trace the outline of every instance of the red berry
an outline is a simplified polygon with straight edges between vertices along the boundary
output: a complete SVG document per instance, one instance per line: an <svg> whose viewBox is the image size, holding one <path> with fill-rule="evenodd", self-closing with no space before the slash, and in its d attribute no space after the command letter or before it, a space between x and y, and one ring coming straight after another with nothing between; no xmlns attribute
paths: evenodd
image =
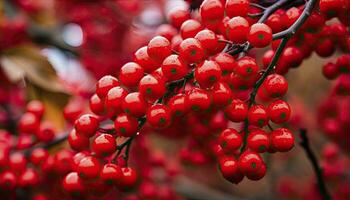
<svg viewBox="0 0 350 200"><path fill-rule="evenodd" d="M31 152L30 157L30 162L35 165L37 165L41 164L47 159L49 155L47 150L43 148L39 148L41 147L37 148L36 148Z"/></svg>
<svg viewBox="0 0 350 200"><path fill-rule="evenodd" d="M134 62L129 62L125 64L124 64L120 70L119 73L119 80L124 86L132 88L137 86L139 82L144 75L144 69L138 64Z"/></svg>
<svg viewBox="0 0 350 200"><path fill-rule="evenodd" d="M15 189L15 188L17 184L17 179L15 174L11 171L3 171L2 173L1 171L0 178L0 186L2 189L11 190Z"/></svg>
<svg viewBox="0 0 350 200"><path fill-rule="evenodd" d="M97 115L101 115L104 114L105 110L105 106L104 101L99 98L97 94L95 94L91 96L89 103L90 109L93 113Z"/></svg>
<svg viewBox="0 0 350 200"><path fill-rule="evenodd" d="M243 180L244 176L240 171L238 167L238 162L232 157L225 156L219 160L219 168L224 178L229 181L233 183L237 184Z"/></svg>
<svg viewBox="0 0 350 200"><path fill-rule="evenodd" d="M238 163L240 171L249 178L253 177L258 174L259 174L259 170L263 167L264 163L262 159L259 154L254 152L247 151L243 153L242 153L239 158Z"/></svg>
<svg viewBox="0 0 350 200"><path fill-rule="evenodd" d="M192 19L188 19L190 20L187 20L181 25L180 32L182 38L185 39L190 38L194 38L197 33L203 29L201 23L196 20Z"/></svg>
<svg viewBox="0 0 350 200"><path fill-rule="evenodd" d="M231 17L230 18L238 16L243 16L243 17L247 15L249 10L250 2L249 0L227 0L226 2L225 9L227 16Z"/></svg>
<svg viewBox="0 0 350 200"><path fill-rule="evenodd" d="M174 9L169 12L169 16L168 17L170 22L174 27L179 28L180 28L183 23L184 22L189 19L190 19L190 12L188 10Z"/></svg>
<svg viewBox="0 0 350 200"><path fill-rule="evenodd" d="M185 94L177 94L169 99L168 103L169 111L171 115L171 116L175 116L178 117L183 115L187 113L188 111L189 110L187 101L186 96Z"/></svg>
<svg viewBox="0 0 350 200"><path fill-rule="evenodd" d="M156 35L158 35L164 37L168 40L171 41L174 36L177 35L177 29L172 26L168 24L163 24L159 26L156 31Z"/></svg>
<svg viewBox="0 0 350 200"><path fill-rule="evenodd" d="M123 111L122 106L122 104L125 98L128 94L128 92L123 88L118 86L113 88L112 88L109 90L105 100L105 105L109 116L113 116L119 114Z"/></svg>
<svg viewBox="0 0 350 200"><path fill-rule="evenodd" d="M269 118L267 110L266 110L265 106L261 105L254 105L250 107L248 113L248 118L249 124L256 126L262 127L266 125L267 125Z"/></svg>
<svg viewBox="0 0 350 200"><path fill-rule="evenodd" d="M135 52L133 61L138 64L143 68L145 72L150 73L157 69L158 68L158 64L152 59L149 56L147 52L147 46L145 46L140 48Z"/></svg>
<svg viewBox="0 0 350 200"><path fill-rule="evenodd" d="M182 78L186 75L188 70L186 65L178 55L171 55L164 59L161 68L162 66L162 71L167 80L172 81L177 80Z"/></svg>
<svg viewBox="0 0 350 200"><path fill-rule="evenodd" d="M51 141L55 138L56 132L54 125L49 121L45 121L41 123L38 132L36 134L37 139L41 141L46 143Z"/></svg>
<svg viewBox="0 0 350 200"><path fill-rule="evenodd" d="M30 101L27 105L26 110L27 108L27 112L32 113L39 119L43 116L45 109L44 105L41 101L37 100L34 100Z"/></svg>
<svg viewBox="0 0 350 200"><path fill-rule="evenodd" d="M25 156L24 157L23 153L17 152L13 153L12 153L9 158L9 165L10 169L17 172L21 172L21 171L25 170L27 163Z"/></svg>
<svg viewBox="0 0 350 200"><path fill-rule="evenodd" d="M219 142L219 143L224 150L228 152L233 152L239 148L242 144L242 138L240 134L234 129L230 128L226 128L228 129L223 130L219 136L218 140Z"/></svg>
<svg viewBox="0 0 350 200"><path fill-rule="evenodd" d="M244 121L247 115L248 111L248 107L246 103L238 99L233 99L233 100L230 105L226 107L225 112L226 115L228 119L234 122L240 122Z"/></svg>
<svg viewBox="0 0 350 200"><path fill-rule="evenodd" d="M107 75L103 77L96 83L96 94L102 99L106 96L109 90L114 87L119 86L119 82L115 77L108 75Z"/></svg>
<svg viewBox="0 0 350 200"><path fill-rule="evenodd" d="M96 155L101 156L107 156L115 152L116 150L116 141L114 137L112 135L108 134L101 134L95 138L94 139L91 146L92 151L96 153Z"/></svg>
<svg viewBox="0 0 350 200"><path fill-rule="evenodd" d="M76 130L74 129L73 129L68 136L68 142L71 148L77 151L81 151L89 148L89 143L90 145L89 138L83 135L77 134Z"/></svg>
<svg viewBox="0 0 350 200"><path fill-rule="evenodd" d="M166 88L165 83L163 79L156 78L155 76L151 75L145 75L141 80L139 84L139 90L140 94L144 97L144 99L150 102L153 102L160 98L165 94L166 90Z"/></svg>
<svg viewBox="0 0 350 200"><path fill-rule="evenodd" d="M280 128L271 132L270 137L271 145L274 150L281 152L286 152L292 149L294 145L294 137L291 131L285 128Z"/></svg>
<svg viewBox="0 0 350 200"><path fill-rule="evenodd" d="M268 96L272 98L276 98L281 97L285 95L288 89L288 83L286 79L282 76L277 74L268 75L263 84L263 88Z"/></svg>
<svg viewBox="0 0 350 200"><path fill-rule="evenodd" d="M84 191L83 181L82 181L80 177L79 177L77 172L69 172L71 173L67 174L63 180L63 186L64 190L70 193L80 193Z"/></svg>
<svg viewBox="0 0 350 200"><path fill-rule="evenodd" d="M270 146L269 137L266 132L260 129L258 129L250 132L248 137L247 140L247 147L251 150L255 152L262 153L266 152Z"/></svg>
<svg viewBox="0 0 350 200"><path fill-rule="evenodd" d="M208 23L215 23L215 21L217 21L221 20L224 16L224 7L221 2L220 0L204 0L201 5L199 10L201 17L202 21Z"/></svg>
<svg viewBox="0 0 350 200"><path fill-rule="evenodd" d="M345 11L346 5L345 1L343 0L320 0L319 2L319 6L321 13L322 13L329 17L329 18L332 17L336 16L337 14L342 12Z"/></svg>
<svg viewBox="0 0 350 200"><path fill-rule="evenodd" d="M95 178L99 175L100 169L101 167L98 159L94 157L90 156L86 156L80 161L77 167L77 171L80 177L85 179L91 179Z"/></svg>
<svg viewBox="0 0 350 200"><path fill-rule="evenodd" d="M98 129L99 127L99 121L97 117L90 114L84 114L76 120L75 124L75 128L78 134L81 134L87 137L90 137L94 135Z"/></svg>
<svg viewBox="0 0 350 200"><path fill-rule="evenodd" d="M122 168L122 173L123 175L120 182L120 185L126 188L128 188L132 187L136 184L137 178L137 174L135 170L129 167L124 167L126 168Z"/></svg>
<svg viewBox="0 0 350 200"><path fill-rule="evenodd" d="M228 21L227 24L227 37L234 43L242 43L246 42L248 33L249 33L249 24L247 20L245 18L241 17L234 17Z"/></svg>
<svg viewBox="0 0 350 200"><path fill-rule="evenodd" d="M152 127L157 129L164 128L168 126L169 126L171 118L170 111L165 105L161 104L154 104L148 109L147 114L147 121Z"/></svg>
<svg viewBox="0 0 350 200"><path fill-rule="evenodd" d="M123 174L121 169L119 166L112 163L107 163L109 164L105 164L102 169L100 175L101 179L107 184L109 185L114 184L119 182L123 176Z"/></svg>
<svg viewBox="0 0 350 200"><path fill-rule="evenodd" d="M234 70L237 75L244 79L248 79L252 77L255 77L258 73L259 68L254 58L246 56L241 58L237 61L237 63L236 67Z"/></svg>
<svg viewBox="0 0 350 200"><path fill-rule="evenodd" d="M260 48L268 46L272 41L272 31L270 27L265 24L261 23L256 23L251 26L250 29L248 36L248 40L252 46Z"/></svg>
<svg viewBox="0 0 350 200"><path fill-rule="evenodd" d="M291 111L290 107L288 103L282 100L276 100L269 105L268 110L270 118L271 121L277 124L280 124L288 121L290 117L291 113Z"/></svg>
<svg viewBox="0 0 350 200"><path fill-rule="evenodd" d="M188 92L186 96L188 104L191 110L196 111L203 111L209 109L211 105L211 98L209 92L208 92L205 90L197 88L195 88Z"/></svg>
<svg viewBox="0 0 350 200"><path fill-rule="evenodd" d="M36 133L36 132L38 129L40 124L40 120L39 119L35 114L27 112L22 115L19 121L19 124L18 124L20 132L25 133Z"/></svg>
<svg viewBox="0 0 350 200"><path fill-rule="evenodd" d="M18 185L21 187L33 187L38 185L39 183L39 175L37 171L29 168L22 172L18 179Z"/></svg>
<svg viewBox="0 0 350 200"><path fill-rule="evenodd" d="M229 86L225 83L221 81L215 84L212 89L212 93L213 105L217 107L222 107L226 106L231 103L233 94Z"/></svg>
<svg viewBox="0 0 350 200"><path fill-rule="evenodd" d="M147 47L147 52L150 57L151 58L157 62L160 63L167 57L171 54L171 45L169 41L165 38L161 36L157 36L150 40Z"/></svg>
<svg viewBox="0 0 350 200"><path fill-rule="evenodd" d="M136 134L138 130L138 121L137 119L126 114L121 114L117 116L114 122L114 126L117 133L122 136L125 137L130 137Z"/></svg>
<svg viewBox="0 0 350 200"><path fill-rule="evenodd" d="M141 117L145 115L147 108L147 104L142 95L138 92L132 92L134 93L129 93L124 99L123 104L122 102L122 107L125 113L129 114L135 117Z"/></svg>
<svg viewBox="0 0 350 200"><path fill-rule="evenodd" d="M189 64L192 63L197 63L201 62L204 58L205 57L205 53L203 47L199 41L197 39L193 38L187 38L180 43L179 48L179 55L181 59L182 59Z"/></svg>
<svg viewBox="0 0 350 200"><path fill-rule="evenodd" d="M230 74L236 66L237 65L235 59L230 54L224 53L219 53L213 57L212 58L220 67L222 72L222 76L225 76Z"/></svg>
<svg viewBox="0 0 350 200"><path fill-rule="evenodd" d="M215 53L216 50L219 43L218 44L218 39L216 35L213 31L205 29L197 33L194 38L198 40L202 45L203 49L205 50L207 54Z"/></svg>
<svg viewBox="0 0 350 200"><path fill-rule="evenodd" d="M209 88L218 81L221 77L221 70L219 65L214 61L210 61L206 60L198 65L195 69L194 75L196 80L201 87L202 88Z"/></svg>

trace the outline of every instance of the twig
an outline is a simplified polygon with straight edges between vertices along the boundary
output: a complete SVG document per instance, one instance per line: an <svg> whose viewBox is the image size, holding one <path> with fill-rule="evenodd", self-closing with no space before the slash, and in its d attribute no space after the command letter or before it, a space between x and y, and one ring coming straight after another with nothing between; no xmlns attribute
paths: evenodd
<svg viewBox="0 0 350 200"><path fill-rule="evenodd" d="M325 182L323 176L321 167L320 167L316 157L311 149L307 135L307 130L305 129L301 129L300 131L300 135L301 139L300 144L303 149L305 152L309 161L311 162L315 175L316 175L318 188L321 195L324 200L329 200L332 198L331 197L326 187Z"/></svg>

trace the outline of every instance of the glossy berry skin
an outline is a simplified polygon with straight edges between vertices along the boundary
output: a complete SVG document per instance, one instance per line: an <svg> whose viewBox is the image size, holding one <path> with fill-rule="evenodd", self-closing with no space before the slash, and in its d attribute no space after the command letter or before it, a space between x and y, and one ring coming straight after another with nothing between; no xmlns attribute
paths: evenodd
<svg viewBox="0 0 350 200"><path fill-rule="evenodd" d="M122 174L123 174L121 179L120 184L122 187L128 188L132 187L136 184L137 178L137 174L135 170L129 167L123 167L122 170Z"/></svg>
<svg viewBox="0 0 350 200"><path fill-rule="evenodd" d="M116 150L116 141L114 137L112 135L108 134L100 134L100 135L93 139L91 147L92 151L96 153L96 155L101 156L106 156L111 154L115 152Z"/></svg>
<svg viewBox="0 0 350 200"><path fill-rule="evenodd" d="M19 176L18 180L18 184L19 186L24 188L29 187L33 187L38 185L40 180L39 179L39 175L37 171L33 169L29 168L22 172L23 173Z"/></svg>
<svg viewBox="0 0 350 200"><path fill-rule="evenodd" d="M240 171L238 165L238 161L233 158L234 157L224 156L219 161L219 168L221 173L224 178L232 183L233 183L237 184L243 180L244 176Z"/></svg>
<svg viewBox="0 0 350 200"><path fill-rule="evenodd" d="M63 180L63 186L64 190L70 193L80 193L84 191L83 180L79 177L77 172L71 172L65 176Z"/></svg>
<svg viewBox="0 0 350 200"><path fill-rule="evenodd" d="M11 171L4 171L0 173L0 187L3 189L11 190L15 189L15 188L17 184L17 178L15 174Z"/></svg>
<svg viewBox="0 0 350 200"><path fill-rule="evenodd" d="M103 77L96 83L96 94L102 99L106 96L109 90L114 87L119 86L119 82L115 77L108 75L107 75Z"/></svg>
<svg viewBox="0 0 350 200"><path fill-rule="evenodd" d="M282 76L277 74L272 74L268 76L267 77L262 86L267 95L272 98L276 98L281 97L285 95L288 89L288 83L286 79Z"/></svg>
<svg viewBox="0 0 350 200"><path fill-rule="evenodd" d="M231 17L230 18L238 16L242 16L243 17L247 15L249 10L250 2L249 0L227 0L226 2L225 9L227 16Z"/></svg>
<svg viewBox="0 0 350 200"><path fill-rule="evenodd" d="M119 135L125 137L130 137L136 134L138 130L138 120L135 118L124 113L117 116L114 122L114 126L116 131L118 134Z"/></svg>
<svg viewBox="0 0 350 200"><path fill-rule="evenodd" d="M222 76L226 76L230 74L235 69L237 64L234 58L234 57L229 54L225 53L218 53L211 59L214 60L220 67L222 72Z"/></svg>
<svg viewBox="0 0 350 200"><path fill-rule="evenodd" d="M160 36L157 36L150 40L147 47L147 52L150 57L151 58L155 61L159 63L160 63L167 57L171 54L171 45L169 41L164 37Z"/></svg>
<svg viewBox="0 0 350 200"><path fill-rule="evenodd" d="M45 109L44 105L41 101L37 100L33 100L29 102L28 103L26 107L27 111L27 112L32 113L39 119L41 119L45 111Z"/></svg>
<svg viewBox="0 0 350 200"><path fill-rule="evenodd" d="M223 149L227 152L233 152L239 148L242 144L242 138L240 134L234 129L231 128L227 128L221 132L218 138L219 143Z"/></svg>
<svg viewBox="0 0 350 200"><path fill-rule="evenodd" d="M198 40L202 45L203 48L206 52L206 54L210 54L215 52L218 46L219 42L218 43L218 38L214 32L210 30L205 29L197 33L195 37L194 38Z"/></svg>
<svg viewBox="0 0 350 200"><path fill-rule="evenodd" d="M274 150L281 152L286 152L292 149L294 145L295 141L294 137L291 131L285 128L280 128L271 132L270 136L271 146Z"/></svg>
<svg viewBox="0 0 350 200"><path fill-rule="evenodd" d="M40 123L39 119L35 114L27 112L28 113L24 113L21 117L18 124L20 132L25 133L34 133L38 130Z"/></svg>
<svg viewBox="0 0 350 200"><path fill-rule="evenodd" d="M167 105L168 105L169 111L171 116L174 117L179 117L185 114L189 111L189 109L186 96L187 95L183 94L180 93L170 98Z"/></svg>
<svg viewBox="0 0 350 200"><path fill-rule="evenodd" d="M175 54L168 56L163 62L161 67L164 75L167 79L168 81L172 81L177 80L182 78L186 75L188 70L186 65L178 55L173 55Z"/></svg>
<svg viewBox="0 0 350 200"><path fill-rule="evenodd" d="M90 109L94 114L99 115L103 115L105 111L105 106L104 101L100 98L99 98L97 94L93 94L95 95L92 95L89 101L89 105Z"/></svg>
<svg viewBox="0 0 350 200"><path fill-rule="evenodd" d="M141 117L145 115L147 107L147 104L142 95L138 92L132 92L134 93L129 93L124 99L123 104L122 102L122 107L125 113L129 114L135 117Z"/></svg>
<svg viewBox="0 0 350 200"><path fill-rule="evenodd" d="M155 104L151 106L150 107L147 112L146 119L147 117L147 121L153 128L158 129L164 128L170 125L171 119L170 111L167 106L166 106L162 104Z"/></svg>
<svg viewBox="0 0 350 200"><path fill-rule="evenodd" d="M190 109L197 112L199 111L203 111L209 109L211 105L211 97L209 93L205 90L197 88L195 88L188 92L186 96L187 100L186 100Z"/></svg>
<svg viewBox="0 0 350 200"><path fill-rule="evenodd" d="M36 134L36 136L38 140L46 143L51 141L55 138L56 132L54 125L49 121L45 121L40 124L39 129Z"/></svg>
<svg viewBox="0 0 350 200"><path fill-rule="evenodd" d="M155 76L151 75L146 75L140 80L139 85L139 90L140 94L144 97L145 100L149 102L153 102L160 98L165 94L166 90L165 83L163 79L157 78Z"/></svg>
<svg viewBox="0 0 350 200"><path fill-rule="evenodd" d="M185 62L189 64L192 63L198 63L202 61L204 59L205 55L204 49L200 42L197 39L193 38L187 38L180 43L179 48L179 54L180 58L184 60Z"/></svg>
<svg viewBox="0 0 350 200"><path fill-rule="evenodd" d="M39 165L43 163L48 157L49 155L47 150L43 148L36 148L31 152L30 157L30 162L35 165Z"/></svg>
<svg viewBox="0 0 350 200"><path fill-rule="evenodd" d="M121 179L123 175L122 172L121 168L117 165L112 163L108 163L103 166L101 171L100 176L102 180L103 181L107 184L109 185L118 183Z"/></svg>
<svg viewBox="0 0 350 200"><path fill-rule="evenodd" d="M140 48L135 52L133 61L141 66L144 70L144 72L150 73L157 69L158 68L158 64L154 60L149 57L148 53L147 46L145 46Z"/></svg>
<svg viewBox="0 0 350 200"><path fill-rule="evenodd" d="M17 172L21 172L21 171L25 170L27 163L27 161L23 153L17 152L13 153L12 153L9 158L9 165L10 169Z"/></svg>
<svg viewBox="0 0 350 200"><path fill-rule="evenodd" d="M203 29L201 23L196 20L192 19L188 19L190 20L187 20L181 25L180 32L182 39L193 38L194 38L197 33Z"/></svg>
<svg viewBox="0 0 350 200"><path fill-rule="evenodd" d="M137 86L139 82L144 75L144 69L138 64L134 62L129 62L125 64L124 64L120 70L119 73L119 81L120 81L122 85L132 88Z"/></svg>
<svg viewBox="0 0 350 200"><path fill-rule="evenodd" d="M286 122L290 119L291 111L291 109L288 103L282 100L277 100L273 102L268 106L268 111L270 118L271 121L277 124L280 124Z"/></svg>
<svg viewBox="0 0 350 200"><path fill-rule="evenodd" d="M266 132L260 129L257 129L250 132L249 135L247 139L247 147L252 151L259 153L263 153L267 151L270 146L269 137Z"/></svg>
<svg viewBox="0 0 350 200"><path fill-rule="evenodd" d="M260 169L263 167L264 163L262 159L259 154L254 152L249 151L245 151L247 152L242 153L239 158L238 163L240 171L249 178L251 178L258 174Z"/></svg>
<svg viewBox="0 0 350 200"><path fill-rule="evenodd" d="M202 88L209 88L218 81L219 81L221 77L221 73L222 73L219 65L214 61L210 61L206 60L198 65L195 69L194 76L196 80L201 87Z"/></svg>
<svg viewBox="0 0 350 200"><path fill-rule="evenodd" d="M254 105L250 107L248 113L248 120L249 124L260 127L267 125L269 118L268 112L267 111L265 107L266 106L260 105Z"/></svg>
<svg viewBox="0 0 350 200"><path fill-rule="evenodd" d="M226 30L228 39L234 43L243 43L247 40L247 36L249 32L249 24L247 20L245 18L241 17L234 17L228 21Z"/></svg>
<svg viewBox="0 0 350 200"><path fill-rule="evenodd" d="M270 27L265 24L261 23L256 23L251 26L250 29L248 36L248 41L252 46L260 48L268 46L272 41L272 31Z"/></svg>
<svg viewBox="0 0 350 200"><path fill-rule="evenodd" d="M240 58L237 62L237 64L234 70L235 73L240 77L244 79L248 79L257 75L259 68L257 64L255 59L251 57L247 56Z"/></svg>
<svg viewBox="0 0 350 200"><path fill-rule="evenodd" d="M222 107L226 106L231 103L233 94L229 86L229 85L222 81L218 82L212 87L212 95L213 105L216 107Z"/></svg>
<svg viewBox="0 0 350 200"><path fill-rule="evenodd" d="M81 151L89 148L89 144L90 144L89 138L83 135L77 134L76 130L74 129L69 133L68 138L68 142L71 148L77 151Z"/></svg>
<svg viewBox="0 0 350 200"><path fill-rule="evenodd" d="M169 16L168 17L170 22L174 27L179 29L183 23L184 22L189 19L190 19L190 12L187 10L178 9L174 9L169 12Z"/></svg>
<svg viewBox="0 0 350 200"><path fill-rule="evenodd" d="M238 99L233 99L230 105L226 107L225 112L226 117L231 121L234 122L240 122L244 121L248 113L248 105L244 102Z"/></svg>
<svg viewBox="0 0 350 200"><path fill-rule="evenodd" d="M109 116L113 116L119 114L123 111L122 106L122 104L125 98L128 94L128 92L123 88L119 86L112 88L109 90L105 100L105 105L107 109L107 112Z"/></svg>
<svg viewBox="0 0 350 200"><path fill-rule="evenodd" d="M92 137L98 129L99 127L99 121L97 117L90 114L84 114L75 121L75 128L77 132L77 134L81 134L87 137Z"/></svg>
<svg viewBox="0 0 350 200"><path fill-rule="evenodd" d="M204 0L201 5L199 10L201 18L203 22L211 23L215 23L215 21L221 20L224 16L224 7L221 2L220 0Z"/></svg>
<svg viewBox="0 0 350 200"><path fill-rule="evenodd" d="M77 167L78 176L84 179L91 179L95 178L99 175L101 166L98 159L94 157L90 156L86 156L80 161Z"/></svg>

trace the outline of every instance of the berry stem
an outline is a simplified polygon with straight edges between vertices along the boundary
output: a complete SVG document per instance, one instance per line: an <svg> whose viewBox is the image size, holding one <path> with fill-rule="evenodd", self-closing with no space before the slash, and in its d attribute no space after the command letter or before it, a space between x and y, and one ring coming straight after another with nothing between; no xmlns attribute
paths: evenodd
<svg viewBox="0 0 350 200"><path fill-rule="evenodd" d="M316 174L318 188L321 195L324 200L330 200L331 198L329 193L326 187L324 179L322 174L322 170L314 153L311 149L309 142L309 140L307 134L307 130L305 129L300 129L300 135L301 139L300 144L301 146L305 152L309 161L311 162L315 176Z"/></svg>
<svg viewBox="0 0 350 200"><path fill-rule="evenodd" d="M42 144L34 146L32 148L26 149L24 152L23 150L24 155L29 156L33 150L37 148L41 148L48 149L56 145L58 145L66 141L68 137L69 133L65 133L58 135L56 138L51 141L47 143Z"/></svg>

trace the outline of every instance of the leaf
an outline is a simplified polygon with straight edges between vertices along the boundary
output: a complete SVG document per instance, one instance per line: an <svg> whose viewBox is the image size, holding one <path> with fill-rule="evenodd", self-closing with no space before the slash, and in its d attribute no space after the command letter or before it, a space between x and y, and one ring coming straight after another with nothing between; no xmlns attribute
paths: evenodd
<svg viewBox="0 0 350 200"><path fill-rule="evenodd" d="M61 92L66 93L66 91L60 82L55 70L45 57L41 54L40 49L33 46L23 46L15 48L3 52L0 59L0 63L6 76L13 82L17 82L24 79L39 87L48 91L55 92Z"/></svg>

